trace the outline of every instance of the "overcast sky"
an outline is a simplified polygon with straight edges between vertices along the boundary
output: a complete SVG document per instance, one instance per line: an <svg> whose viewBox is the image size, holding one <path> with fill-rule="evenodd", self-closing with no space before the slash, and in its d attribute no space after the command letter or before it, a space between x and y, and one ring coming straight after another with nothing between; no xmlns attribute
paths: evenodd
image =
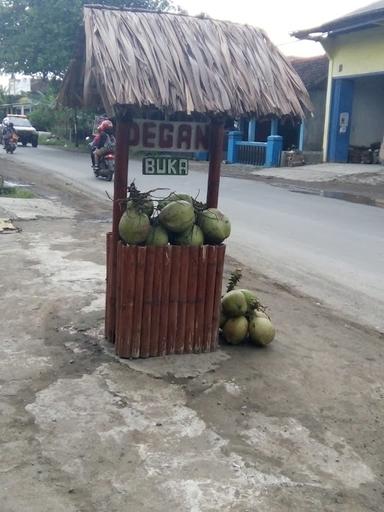
<svg viewBox="0 0 384 512"><path fill-rule="evenodd" d="M237 22L250 24L264 29L275 44L279 46L280 50L287 55L298 55L302 56L317 55L323 53L320 43L298 42L289 36L290 32L301 29L310 28L344 15L363 6L373 3L374 0L265 0L177 0L176 3L193 15L204 12L214 18Z"/></svg>
<svg viewBox="0 0 384 512"><path fill-rule="evenodd" d="M247 23L264 29L272 40L285 55L309 56L323 53L321 45L317 43L296 40L290 37L288 33L301 29L310 28L344 15L372 2L363 0L246 0L175 0L174 3L187 10L189 14L194 15L204 12L214 18L243 23ZM0 85L5 85L7 80L0 76Z"/></svg>

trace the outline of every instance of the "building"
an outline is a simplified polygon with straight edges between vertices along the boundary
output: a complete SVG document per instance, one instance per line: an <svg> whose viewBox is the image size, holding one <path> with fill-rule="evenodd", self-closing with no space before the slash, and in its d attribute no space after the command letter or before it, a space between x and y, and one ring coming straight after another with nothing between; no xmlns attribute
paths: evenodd
<svg viewBox="0 0 384 512"><path fill-rule="evenodd" d="M270 135L281 137L282 156L280 162L282 166L286 165L287 150L298 149L304 154L304 162L309 163L319 163L322 159L323 136L328 72L328 59L326 55L322 55L308 58L294 57L287 57L288 60L308 91L312 105L312 112L308 112L305 121L293 116L287 116L276 119L266 118L240 119L236 124L237 132L232 132L232 138L235 134L235 139L232 143L237 144L237 151L229 151L227 158L228 163L244 163L259 166L268 165L266 158L267 141ZM203 155L205 160L208 155ZM231 143L231 136L228 142Z"/></svg>
<svg viewBox="0 0 384 512"><path fill-rule="evenodd" d="M319 41L324 48L329 58L329 69L324 126L323 159L332 162L348 162L355 148L371 150L377 148L384 134L384 1L380 0L345 16L316 27L294 33L297 38Z"/></svg>
<svg viewBox="0 0 384 512"><path fill-rule="evenodd" d="M8 95L17 96L21 95L24 93L29 93L31 90L31 78L27 76L21 76L17 77L13 73L8 80L8 86L6 90Z"/></svg>
<svg viewBox="0 0 384 512"><path fill-rule="evenodd" d="M292 144L304 151L315 152L321 152L323 146L324 124L326 99L328 72L328 59L326 55L305 58L293 57L289 60L303 82L310 96L313 107L313 113L303 121L303 126L296 129L295 137L297 141L292 141ZM279 132L284 137L283 131L284 127L282 126Z"/></svg>

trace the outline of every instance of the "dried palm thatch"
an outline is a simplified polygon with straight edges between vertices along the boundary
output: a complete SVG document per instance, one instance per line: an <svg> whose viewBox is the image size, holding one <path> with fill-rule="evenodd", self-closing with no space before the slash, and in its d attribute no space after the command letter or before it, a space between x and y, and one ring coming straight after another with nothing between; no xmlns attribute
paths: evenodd
<svg viewBox="0 0 384 512"><path fill-rule="evenodd" d="M295 71L262 30L252 27L226 22L167 13L129 10L98 6L86 6L84 10L85 48L81 49L71 65L64 80L59 100L66 105L93 105L101 100L106 110L110 112L119 105L156 108L169 113L179 112L211 114L221 113L233 116L250 115L261 117L269 115L303 117L312 107L305 87Z"/></svg>

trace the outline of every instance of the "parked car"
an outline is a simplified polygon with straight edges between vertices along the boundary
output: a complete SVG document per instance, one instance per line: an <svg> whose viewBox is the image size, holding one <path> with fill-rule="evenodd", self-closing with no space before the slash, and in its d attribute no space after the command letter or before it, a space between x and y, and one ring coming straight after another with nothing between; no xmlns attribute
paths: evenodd
<svg viewBox="0 0 384 512"><path fill-rule="evenodd" d="M24 147L29 143L34 147L38 147L38 132L32 125L26 116L20 115L11 114L3 119L1 127L1 134L5 125L4 123L7 119L9 123L12 122L15 130L19 138L19 143L20 141Z"/></svg>

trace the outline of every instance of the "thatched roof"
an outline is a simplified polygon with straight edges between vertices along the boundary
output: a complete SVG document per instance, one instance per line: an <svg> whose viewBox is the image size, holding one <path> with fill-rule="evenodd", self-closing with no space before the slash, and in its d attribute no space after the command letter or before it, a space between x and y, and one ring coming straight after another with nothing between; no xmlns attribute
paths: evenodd
<svg viewBox="0 0 384 512"><path fill-rule="evenodd" d="M326 88L327 84L329 61L328 57L325 55L319 55L321 56L307 57L308 58L292 57L289 59L291 64L298 74L309 92L313 89L321 87Z"/></svg>
<svg viewBox="0 0 384 512"><path fill-rule="evenodd" d="M98 6L85 6L84 11L85 49L81 46L66 75L60 97L61 104L70 105L83 105L94 106L101 101L108 113L122 105L156 108L169 113L179 112L196 113L223 113L236 117L249 114L261 117L270 115L304 117L311 104L306 90L302 82L287 60L271 42L263 31L250 26L168 13L129 10Z"/></svg>

